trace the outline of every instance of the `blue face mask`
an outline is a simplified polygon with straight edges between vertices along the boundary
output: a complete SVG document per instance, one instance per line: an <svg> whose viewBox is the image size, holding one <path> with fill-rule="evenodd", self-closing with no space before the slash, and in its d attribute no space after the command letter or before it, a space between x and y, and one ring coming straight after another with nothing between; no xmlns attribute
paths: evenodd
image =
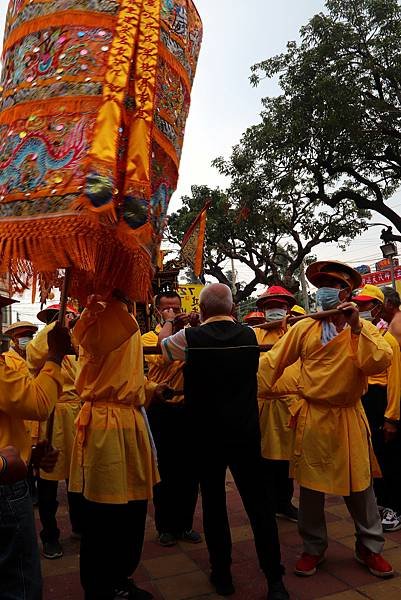
<svg viewBox="0 0 401 600"><path fill-rule="evenodd" d="M371 311L360 311L359 314L360 318L367 320L371 322L373 321L373 317Z"/></svg>
<svg viewBox="0 0 401 600"><path fill-rule="evenodd" d="M277 321L282 320L286 317L287 313L286 309L277 308L273 308L271 309L266 309L265 312L265 316L267 321Z"/></svg>
<svg viewBox="0 0 401 600"><path fill-rule="evenodd" d="M322 287L317 290L316 295L316 301L318 306L325 310L335 309L341 302L339 295L342 290L341 289L326 287Z"/></svg>

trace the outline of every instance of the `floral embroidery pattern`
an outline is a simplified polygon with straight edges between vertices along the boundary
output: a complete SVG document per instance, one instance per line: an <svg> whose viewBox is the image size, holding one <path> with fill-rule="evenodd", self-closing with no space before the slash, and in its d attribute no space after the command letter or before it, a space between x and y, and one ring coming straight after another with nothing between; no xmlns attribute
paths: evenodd
<svg viewBox="0 0 401 600"><path fill-rule="evenodd" d="M107 54L112 37L112 32L102 29L87 29L69 26L64 28L48 29L26 36L22 41L11 48L5 55L0 85L4 87L15 87L23 84L40 85L47 80L53 79L60 80L64 77L82 77L82 73L87 78L92 76L103 77L106 69L107 61Z"/></svg>
<svg viewBox="0 0 401 600"><path fill-rule="evenodd" d="M49 2L39 2L23 0L15 0L9 4L5 33L5 38L15 29L23 23L40 17L52 15L60 11L72 10L104 13L113 16L117 15L120 3L120 0L53 0Z"/></svg>

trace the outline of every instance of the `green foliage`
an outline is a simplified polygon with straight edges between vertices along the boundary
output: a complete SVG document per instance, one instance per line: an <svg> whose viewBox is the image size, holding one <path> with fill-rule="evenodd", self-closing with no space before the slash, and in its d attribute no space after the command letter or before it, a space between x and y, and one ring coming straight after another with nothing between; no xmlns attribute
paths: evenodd
<svg viewBox="0 0 401 600"><path fill-rule="evenodd" d="M235 171L238 190L243 182L252 189L251 179L273 182L277 189L286 188L289 176L300 184L303 192L311 201L334 207L344 206L344 212L349 212L352 201L359 209L376 211L386 217L401 231L401 217L385 203L400 186L401 170L401 8L397 0L326 0L326 14L315 15L301 31L301 43L289 42L285 53L253 66L251 81L255 86L264 78L278 77L282 92L278 97L265 99L261 123L246 132L228 164L218 163L223 172Z"/></svg>
<svg viewBox="0 0 401 600"><path fill-rule="evenodd" d="M286 191L280 192L265 179L263 173L254 172L248 176L247 172L238 173L231 159L227 164L220 160L219 165L232 179L232 186L225 192L218 189L212 190L205 186L193 186L191 197L182 197L182 208L169 218L169 241L180 244L183 236L208 199L213 200L208 212L207 239L205 251L205 274L214 276L217 280L231 287L232 281L227 262L232 258L249 268L253 278L247 283L237 282L236 302L241 302L253 294L258 284L268 285L281 284L295 292L299 289L298 271L302 262L319 243L342 240L343 244L358 233L365 225L360 212L351 205L333 209L324 209L299 192L294 181L287 181Z"/></svg>

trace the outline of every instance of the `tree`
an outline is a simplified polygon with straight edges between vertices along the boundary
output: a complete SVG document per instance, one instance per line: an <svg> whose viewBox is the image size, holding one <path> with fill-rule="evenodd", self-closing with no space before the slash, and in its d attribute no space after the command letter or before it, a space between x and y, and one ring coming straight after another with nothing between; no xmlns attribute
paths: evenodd
<svg viewBox="0 0 401 600"><path fill-rule="evenodd" d="M229 163L219 160L220 168L232 177L232 186L226 191L212 190L205 186L192 186L192 196L182 197L182 207L170 217L168 235L169 242L180 244L183 236L208 199L213 200L208 212L207 239L205 253L205 274L215 277L218 281L231 287L232 283L229 260L233 259L246 266L253 275L248 283L237 282L235 300L238 303L250 297L259 285L281 284L296 292L299 286L296 276L302 262L318 244L340 240L343 245L365 227L364 213L356 209L351 202L334 209L323 209L320 203L311 200L300 191L291 177L287 177L285 187L283 179L279 188L271 186L268 179L255 168L245 180L242 171L239 177L234 157Z"/></svg>
<svg viewBox="0 0 401 600"><path fill-rule="evenodd" d="M257 163L259 171L276 184L289 173L302 184L303 191L313 201L320 201L331 207L340 207L344 201L352 201L359 209L376 211L388 219L401 231L401 217L385 203L401 184L401 8L397 0L326 0L326 14L315 15L301 31L301 43L289 42L285 53L254 65L251 80L256 86L262 78L278 76L282 94L277 97L265 99L261 123L246 132L232 158L232 165L243 171ZM257 155L254 160L250 152L257 148Z"/></svg>

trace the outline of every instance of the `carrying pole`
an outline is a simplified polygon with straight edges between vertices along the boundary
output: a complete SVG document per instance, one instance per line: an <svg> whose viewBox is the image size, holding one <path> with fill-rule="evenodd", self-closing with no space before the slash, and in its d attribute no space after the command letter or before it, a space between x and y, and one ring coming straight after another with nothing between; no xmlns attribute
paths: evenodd
<svg viewBox="0 0 401 600"><path fill-rule="evenodd" d="M71 268L66 268L65 271L62 289L61 291L60 306L57 322L60 326L64 325L68 299L68 295L70 287L72 273ZM53 434L54 424L55 408L54 408L48 419L47 423L46 434L46 438L51 445Z"/></svg>

